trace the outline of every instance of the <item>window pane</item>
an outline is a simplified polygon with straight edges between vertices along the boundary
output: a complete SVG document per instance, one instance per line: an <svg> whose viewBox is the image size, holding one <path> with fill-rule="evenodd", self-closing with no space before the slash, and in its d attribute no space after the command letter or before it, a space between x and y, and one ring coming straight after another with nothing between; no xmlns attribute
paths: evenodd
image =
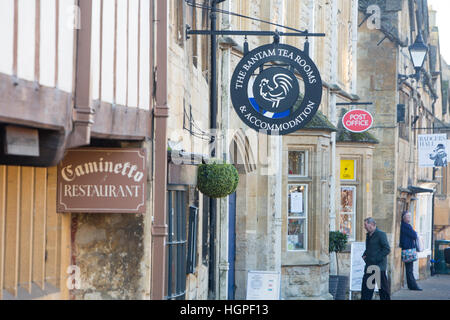
<svg viewBox="0 0 450 320"><path fill-rule="evenodd" d="M305 186L303 185L289 185L288 204L288 216L291 217L304 217L305 215L305 199L306 194L305 191Z"/></svg>
<svg viewBox="0 0 450 320"><path fill-rule="evenodd" d="M304 250L305 248L305 219L288 219L288 250Z"/></svg>
<svg viewBox="0 0 450 320"><path fill-rule="evenodd" d="M340 232L341 232L348 235L348 239L352 240L353 238L354 240L354 227L353 229L354 223L354 218L353 214L341 214L340 217Z"/></svg>
<svg viewBox="0 0 450 320"><path fill-rule="evenodd" d="M348 235L349 240L355 240L355 229L354 231L355 226L356 208L356 187L351 186L342 186L341 189L340 205L339 226L341 232Z"/></svg>
<svg viewBox="0 0 450 320"><path fill-rule="evenodd" d="M353 187L341 187L341 195L340 208L340 212L349 212L354 213L355 211L354 205L355 193L355 188Z"/></svg>
<svg viewBox="0 0 450 320"><path fill-rule="evenodd" d="M291 175L297 175L304 176L306 175L305 168L305 156L306 152L304 151L289 151L288 160L288 174Z"/></svg>

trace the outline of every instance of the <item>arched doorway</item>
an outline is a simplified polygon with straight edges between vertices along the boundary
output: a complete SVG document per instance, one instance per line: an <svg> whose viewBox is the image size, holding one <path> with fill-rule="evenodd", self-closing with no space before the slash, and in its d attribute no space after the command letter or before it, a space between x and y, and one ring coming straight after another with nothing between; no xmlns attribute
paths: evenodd
<svg viewBox="0 0 450 320"><path fill-rule="evenodd" d="M248 175L256 169L256 165L248 139L241 129L235 134L230 146L229 151L231 162L236 168L239 174L239 183L236 192L229 196L228 201L228 262L229 266L228 275L228 299L230 300L246 298L243 295L243 288L242 284L246 276L246 256L247 248L245 239L247 203L247 181Z"/></svg>

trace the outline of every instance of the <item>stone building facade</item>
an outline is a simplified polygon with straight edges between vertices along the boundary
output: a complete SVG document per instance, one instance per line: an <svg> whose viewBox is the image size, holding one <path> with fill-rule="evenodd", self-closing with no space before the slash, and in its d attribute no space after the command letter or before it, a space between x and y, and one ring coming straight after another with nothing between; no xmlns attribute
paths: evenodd
<svg viewBox="0 0 450 320"><path fill-rule="evenodd" d="M217 201L215 256L208 259L215 259L216 268L206 264L194 274L188 276L188 288L197 288L191 292L187 289L187 298L204 297L206 288L200 284L208 271L210 297L244 299L246 295L247 273L252 270L281 272L281 299L329 299L328 282L330 260L328 254L328 227L330 219L330 196L335 200L337 195L331 191L336 163L336 133L338 120L336 102L350 102L360 99L355 93L356 83L355 73L356 67L357 1L324 1L320 0L290 1L269 0L260 2L231 0L219 4L220 9L298 29L327 34L322 38L310 38L310 56L319 68L324 85L320 113L323 119L307 129L285 137L269 137L255 132L244 125L232 109L229 84L233 70L243 55L244 36L218 37L217 64L218 76L218 117L217 126L221 131L217 144L220 157L236 165L241 179L235 197ZM169 100L172 106L169 115L169 147L206 157L208 153L205 144L198 135L186 130L179 134L186 115L206 132L209 116L208 101L203 93L208 91L207 62L210 53L205 48L205 36L191 36L189 40L184 40L182 26L187 23L193 29L209 28L203 9L193 9L182 1L175 1L171 12L170 63ZM284 30L255 20L218 13L218 28L225 30ZM299 186L304 192L306 210L302 219L295 221L288 215L290 187ZM289 240L293 223L301 223L304 247L292 250ZM290 160L300 155L307 170L299 175L289 174ZM247 41L250 49L272 42L273 38L250 36ZM280 41L303 49L305 39L300 37L282 37ZM236 250L230 254L230 249L234 245ZM184 19L179 15L184 12Z"/></svg>
<svg viewBox="0 0 450 320"><path fill-rule="evenodd" d="M358 211L351 227L355 229L359 238L363 237L362 227L357 224L372 210L371 194L373 154L374 146L378 141L370 135L361 139L347 138L340 135L340 103L352 103L361 99L357 94L357 1L331 1L313 0L293 2L269 0L260 2L226 1L218 4L220 9L290 27L326 34L324 38L309 38L310 56L319 68L323 82L323 97L319 112L312 123L303 130L284 137L269 137L255 132L244 125L233 110L229 94L231 76L236 65L243 56L245 40L243 36L218 37L217 62L218 99L216 156L235 165L239 173L240 181L236 194L216 201L215 205L195 188L197 164L210 161L209 130L211 118L210 100L205 93L211 90L209 36L192 36L185 38L185 25L197 29L209 29L209 2L196 2L197 9L181 0L169 3L168 62L168 142L169 158L167 184L168 196L175 191L185 195L183 206L197 208L199 213L197 239L203 239L196 246L196 267L186 275L186 284L181 276L181 292L169 292L176 284L166 287L166 298L206 299L245 299L248 271L273 271L281 274L281 299L330 299L328 284L329 275L335 272L334 258L328 255L328 231L341 228L340 202L341 184L338 178L340 161L352 159L357 163L358 179L352 182L356 189ZM252 19L217 13L218 28L225 30L273 30L280 28ZM304 208L301 217L294 219L289 213L291 191L302 192ZM247 41L250 50L264 44L272 42L273 38L250 36ZM282 38L281 42L303 48L306 39L300 37ZM166 268L169 273L180 268L173 259ZM301 172L291 172L294 162ZM166 248L166 253L173 249Z"/></svg>
<svg viewBox="0 0 450 320"><path fill-rule="evenodd" d="M394 291L401 286L401 265L398 245L400 212L410 208L422 235L432 240L431 209L436 208L436 237L441 237L448 225L449 170L422 169L417 167L417 134L447 130L448 106L440 98L442 87L438 31L428 19L426 0L262 0L258 1L236 0L216 1L218 30L283 31L283 26L322 34L326 37L281 37L280 42L304 49L309 43L309 54L322 75L322 102L313 120L301 130L285 136L266 136L247 127L234 111L230 96L230 81L235 68L248 49L274 42L271 36L217 36L216 52L212 52L210 35L186 35L187 25L194 30L210 29L212 0L115 0L58 0L36 1L37 6L28 7L32 0L1 0L0 5L0 41L7 50L0 51L0 145L13 131L28 139L38 136L40 157L6 154L0 149L0 299L40 298L45 299L246 299L249 271L272 271L280 274L280 299L330 299L329 275L349 275L349 250L340 255L337 269L335 255L329 253L329 231L339 230L348 234L351 241L364 241L363 219L372 215L387 234L392 247L389 274ZM148 175L145 213L56 213L57 167L67 150L76 147L145 148ZM197 189L197 167L216 158L234 165L240 177L236 192L226 198L210 199ZM431 48L420 86L410 80L400 81L398 75L413 72L406 48L420 29ZM351 134L342 127L342 115L358 102L373 102L362 107L374 115L374 128L363 134ZM383 13L380 29L362 22L369 4L377 4ZM64 26L66 9L74 9L74 22L81 22L82 28ZM418 265L421 276L426 274L431 247L427 247ZM405 122L399 122L397 105L405 105ZM68 288L67 281L75 276L78 286ZM301 210L292 211L294 195ZM344 168L352 168L352 175L344 175ZM216 101L210 100L216 88Z"/></svg>
<svg viewBox="0 0 450 320"><path fill-rule="evenodd" d="M444 181L436 178L441 169L419 168L418 163L417 134L438 133L442 122L448 122L448 112L442 109L438 32L430 22L427 1L359 1L360 8L359 19L363 19L369 5L377 4L380 8L382 17L380 29L372 29L364 25L359 29L358 48L358 93L375 103L367 108L375 116L375 123L372 133L380 142L375 148L373 155L373 216L376 220L379 228L386 232L391 246L391 253L388 258L389 270L392 291L396 291L402 286L403 272L400 255L399 240L401 213L405 210L409 210L413 213L414 227L425 240L425 250L419 254L420 258L417 267L421 279L429 274L429 260L431 256L432 240L432 224L433 206L437 205L432 194L439 194ZM430 49L424 64L424 71L419 82L404 79L401 75L409 75L414 73L409 55L408 48L414 41L420 31Z"/></svg>

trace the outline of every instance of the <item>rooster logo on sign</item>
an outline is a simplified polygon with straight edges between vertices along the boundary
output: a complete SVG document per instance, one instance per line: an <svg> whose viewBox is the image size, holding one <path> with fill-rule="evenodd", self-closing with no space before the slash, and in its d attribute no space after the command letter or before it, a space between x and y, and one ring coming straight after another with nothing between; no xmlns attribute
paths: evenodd
<svg viewBox="0 0 450 320"><path fill-rule="evenodd" d="M272 103L272 108L277 109L281 101L287 98L289 92L293 86L292 83L293 79L289 76L283 73L279 73L274 75L271 82L266 78L262 79L259 85L259 92L262 98Z"/></svg>

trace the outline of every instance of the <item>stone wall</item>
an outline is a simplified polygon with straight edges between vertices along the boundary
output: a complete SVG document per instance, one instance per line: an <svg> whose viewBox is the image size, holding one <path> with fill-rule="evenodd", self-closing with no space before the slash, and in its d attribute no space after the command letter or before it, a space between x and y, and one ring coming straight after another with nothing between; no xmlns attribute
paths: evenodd
<svg viewBox="0 0 450 320"><path fill-rule="evenodd" d="M146 213L142 214L118 213L72 213L71 230L71 264L77 266L80 271L80 288L70 291L70 298L77 300L109 300L114 299L123 300L150 299L151 269L151 245L152 195L151 142L137 143L121 143L122 147L146 148L148 157L147 161L148 175L147 188Z"/></svg>
<svg viewBox="0 0 450 320"><path fill-rule="evenodd" d="M207 300L208 298L207 293L208 295L208 267L202 264L200 264L196 269L195 273L187 275L186 296L186 300Z"/></svg>
<svg viewBox="0 0 450 320"><path fill-rule="evenodd" d="M282 267L282 282L281 280L282 296L282 300L317 300L332 299L331 295L328 292L329 265L325 265L323 266L296 266Z"/></svg>
<svg viewBox="0 0 450 320"><path fill-rule="evenodd" d="M144 243L144 231L145 227L144 214L73 214L72 221L72 263L79 267L81 272L81 289L71 291L72 298L77 300L142 299L146 297L145 278Z"/></svg>

